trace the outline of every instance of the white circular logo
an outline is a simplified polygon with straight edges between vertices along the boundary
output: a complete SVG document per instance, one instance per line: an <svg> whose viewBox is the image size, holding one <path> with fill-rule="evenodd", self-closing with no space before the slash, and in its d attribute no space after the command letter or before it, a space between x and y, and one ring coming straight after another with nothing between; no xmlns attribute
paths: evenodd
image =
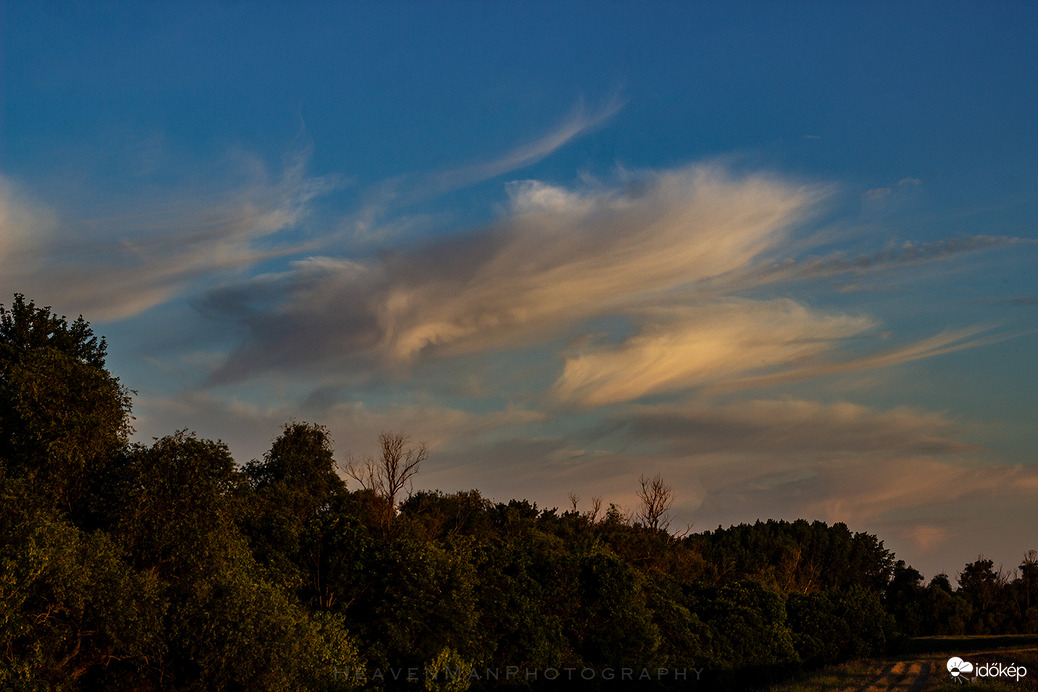
<svg viewBox="0 0 1038 692"><path fill-rule="evenodd" d="M960 675L972 673L974 668L972 663L970 663L958 657L952 657L947 662L946 666L949 672L954 678L958 678Z"/></svg>

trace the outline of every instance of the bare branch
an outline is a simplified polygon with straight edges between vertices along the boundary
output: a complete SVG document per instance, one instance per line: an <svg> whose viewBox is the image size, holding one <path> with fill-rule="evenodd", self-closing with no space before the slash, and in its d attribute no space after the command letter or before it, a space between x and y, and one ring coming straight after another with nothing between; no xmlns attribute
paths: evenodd
<svg viewBox="0 0 1038 692"><path fill-rule="evenodd" d="M602 498L599 496L594 496L592 499L591 509L586 513L589 523L595 524L601 511L602 503Z"/></svg>
<svg viewBox="0 0 1038 692"><path fill-rule="evenodd" d="M429 454L426 443L422 442L412 446L407 435L393 432L382 432L379 437L381 453L377 461L369 457L362 462L350 458L344 468L344 472L364 489L385 500L385 515L383 519L387 531L390 526L396 510L398 497L405 489L410 495L413 477L419 472L419 467Z"/></svg>
<svg viewBox="0 0 1038 692"><path fill-rule="evenodd" d="M664 482L660 474L656 474L652 479L642 475L639 480L640 486L638 496L642 504L635 516L642 522L642 524L653 531L665 531L669 528L670 522L669 511L674 501L673 487Z"/></svg>
<svg viewBox="0 0 1038 692"><path fill-rule="evenodd" d="M384 494L384 489L380 483L375 464L373 460L369 458L362 462L356 460L350 457L343 468L345 474L360 484L362 489L370 491L380 496Z"/></svg>
<svg viewBox="0 0 1038 692"><path fill-rule="evenodd" d="M391 507L395 509L397 496L403 490L411 491L413 477L418 473L420 465L428 455L427 443L422 442L414 446L408 446L409 437L403 434L390 432L382 432L379 437L382 453L380 475L384 483L384 495Z"/></svg>

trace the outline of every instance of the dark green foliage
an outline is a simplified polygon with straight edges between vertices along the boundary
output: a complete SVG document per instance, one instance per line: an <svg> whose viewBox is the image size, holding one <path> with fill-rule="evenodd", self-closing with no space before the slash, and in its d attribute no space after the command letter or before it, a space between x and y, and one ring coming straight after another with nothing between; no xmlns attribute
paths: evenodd
<svg viewBox="0 0 1038 692"><path fill-rule="evenodd" d="M924 616L924 634L949 635L960 635L965 633L971 609L969 604L963 596L954 593L946 574L939 574L933 578L927 588L922 601Z"/></svg>
<svg viewBox="0 0 1038 692"><path fill-rule="evenodd" d="M436 491L418 491L400 505L401 518L409 523L413 532L423 536L427 540L441 540L461 534L481 537L489 535L491 520L489 510L491 503L483 498L477 490L470 490L449 495Z"/></svg>
<svg viewBox="0 0 1038 692"><path fill-rule="evenodd" d="M368 644L367 657L383 666L421 666L435 657L443 648L449 647L469 659L478 653L480 633L475 629L478 620L475 572L468 548L464 543L440 546L430 543L402 537L376 545L365 570L366 581L359 596L339 611L357 625L357 631Z"/></svg>
<svg viewBox="0 0 1038 692"><path fill-rule="evenodd" d="M903 634L909 636L920 636L926 628L924 608L924 599L925 591L922 574L899 559L895 566L893 576L886 589L885 600L887 609L896 620L898 629Z"/></svg>
<svg viewBox="0 0 1038 692"><path fill-rule="evenodd" d="M1005 591L1006 579L994 570L994 562L979 557L975 562L967 564L959 577L959 593L973 606L969 626L971 634L980 634L1007 633L1003 630L1007 613L1000 598Z"/></svg>
<svg viewBox="0 0 1038 692"><path fill-rule="evenodd" d="M709 625L712 635L707 658L714 666L735 668L792 663L799 661L793 645L793 637L786 620L785 600L782 594L755 580L743 580L720 587L700 587L694 591L692 602L698 615Z"/></svg>
<svg viewBox="0 0 1038 692"><path fill-rule="evenodd" d="M65 316L58 316L50 311L50 307L37 308L32 300L26 303L23 294L15 294L13 303L9 310L0 305L0 351L5 361L18 362L24 361L45 350L54 350L94 368L104 369L107 352L106 339L95 337L88 323L81 316L70 324Z"/></svg>
<svg viewBox="0 0 1038 692"><path fill-rule="evenodd" d="M0 538L0 688L33 688L43 684L62 690L109 669L114 673L138 670L163 654L162 620L165 608L161 598L161 585L152 575L135 571L123 561L121 552L104 533L86 534L66 522L41 513L16 516L16 506L7 503Z"/></svg>
<svg viewBox="0 0 1038 692"><path fill-rule="evenodd" d="M233 521L235 510L235 492L242 481L225 444L197 438L185 431L158 440L150 447L135 445L129 448L113 466L109 479L115 495L107 517L109 529L129 551L137 565L173 581L213 571L226 562L240 539Z"/></svg>
<svg viewBox="0 0 1038 692"><path fill-rule="evenodd" d="M359 659L341 618L326 614L312 615L286 591L265 579L261 572L243 552L210 576L170 589L171 606L165 624L170 650L163 667L164 684L187 689L248 689L281 690L314 689L330 684L333 670L358 666Z"/></svg>
<svg viewBox="0 0 1038 692"><path fill-rule="evenodd" d="M660 641L659 633L647 604L643 589L644 577L631 565L608 552L596 552L582 558L579 565L580 575L580 619L583 631L576 633L579 641L579 650L585 663L601 666L643 666L652 662Z"/></svg>
<svg viewBox="0 0 1038 692"><path fill-rule="evenodd" d="M724 581L751 578L771 584L783 592L801 592L855 586L882 591L891 577L894 561L892 555L875 536L865 533L851 533L845 524L839 523L830 526L822 522L799 520L792 522L769 520L751 525L745 524L689 537L688 541L700 549L708 561L713 563L717 579Z"/></svg>
<svg viewBox="0 0 1038 692"><path fill-rule="evenodd" d="M1021 620L1021 631L1029 633L1038 632L1038 551L1030 550L1024 557L1020 568L1020 579L1015 583L1017 594L1017 603L1022 613Z"/></svg>
<svg viewBox="0 0 1038 692"><path fill-rule="evenodd" d="M491 542L484 549L477 573L480 622L480 630L495 635L485 638L486 659L506 661L525 668L546 668L560 665L568 645L562 631L563 620L569 620L570 608L566 607L567 595L576 589L575 569L558 542L534 529L509 541Z"/></svg>
<svg viewBox="0 0 1038 692"><path fill-rule="evenodd" d="M847 589L822 591L805 594L790 594L787 601L788 623L794 632L794 643L801 660L808 665L826 665L840 661L881 655L885 651L894 632L894 620L884 609L879 597L874 592L855 586Z"/></svg>
<svg viewBox="0 0 1038 692"><path fill-rule="evenodd" d="M88 324L80 317L73 324L17 294L10 310L0 306L0 475L26 481L36 501L78 516L88 511L86 492L91 478L124 443L130 432L130 394L105 370L106 342L94 336Z"/></svg>
<svg viewBox="0 0 1038 692"><path fill-rule="evenodd" d="M302 521L308 518L332 496L344 490L346 486L336 472L329 432L324 426L293 422L285 425L280 435L262 461L253 460L246 465L244 471L256 492L278 492L285 512Z"/></svg>
<svg viewBox="0 0 1038 692"><path fill-rule="evenodd" d="M320 525L327 522L322 515L345 490L345 485L336 473L330 436L323 426L300 423L286 424L262 461L254 460L245 465L244 474L252 490L241 508L241 521L249 538L256 559L280 575L280 580L287 586L299 589L309 589L309 598L316 598L318 603L325 603L327 595L322 593L319 552L316 556L307 544L315 531L321 533Z"/></svg>
<svg viewBox="0 0 1038 692"><path fill-rule="evenodd" d="M310 518L298 536L298 567L304 577L299 589L300 600L312 607L323 609L336 609L348 607L369 588L372 576L368 570L374 548L374 542L365 523L358 518L359 508L368 506L366 499L358 499L354 494L344 493L333 498Z"/></svg>

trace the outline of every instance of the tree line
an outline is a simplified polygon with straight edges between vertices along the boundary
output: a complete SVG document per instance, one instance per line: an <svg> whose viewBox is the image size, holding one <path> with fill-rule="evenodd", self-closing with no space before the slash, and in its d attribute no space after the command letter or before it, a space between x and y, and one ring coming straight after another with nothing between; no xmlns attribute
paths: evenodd
<svg viewBox="0 0 1038 692"><path fill-rule="evenodd" d="M381 434L378 457L337 466L327 428L304 422L286 423L263 458L237 465L225 445L181 430L147 444L130 442L132 394L106 368L107 345L81 317L71 322L16 295L10 309L0 306L0 686L5 689L138 690L262 689L273 690L532 688L545 684L544 670L696 670L732 686L764 681L807 667L885 652L906 635L1038 631L1038 561L1032 551L1014 579L983 559L966 566L955 589L944 574L927 583L872 535L818 522L775 520L699 533L668 531L672 491L659 476L640 479L641 508L632 516L597 499L583 512L575 495L569 509L540 508L526 500L493 501L472 490L450 494L410 488L428 450L399 432ZM484 671L508 668L534 673L496 681ZM401 679L401 670L422 671L416 680Z"/></svg>

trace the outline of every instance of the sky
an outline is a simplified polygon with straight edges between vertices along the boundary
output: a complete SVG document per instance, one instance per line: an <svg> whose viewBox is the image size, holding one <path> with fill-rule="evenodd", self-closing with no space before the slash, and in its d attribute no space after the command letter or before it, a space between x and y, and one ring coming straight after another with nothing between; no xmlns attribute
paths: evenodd
<svg viewBox="0 0 1038 692"><path fill-rule="evenodd" d="M544 508L590 507L594 497L633 511L640 476L661 475L674 489L672 529L698 531L768 518L821 520L872 533L928 578L984 556L1010 572L1038 542L1038 271L1038 78L1038 6L1029 2L355 2L0 2L0 304L19 294L71 317L81 314L109 341L109 368L134 395L135 438L146 442L181 429L226 442L239 463L261 456L288 420L326 424L341 462L373 454L380 431L399 431L431 448L415 487L451 492L475 488L494 501L525 498Z"/></svg>

